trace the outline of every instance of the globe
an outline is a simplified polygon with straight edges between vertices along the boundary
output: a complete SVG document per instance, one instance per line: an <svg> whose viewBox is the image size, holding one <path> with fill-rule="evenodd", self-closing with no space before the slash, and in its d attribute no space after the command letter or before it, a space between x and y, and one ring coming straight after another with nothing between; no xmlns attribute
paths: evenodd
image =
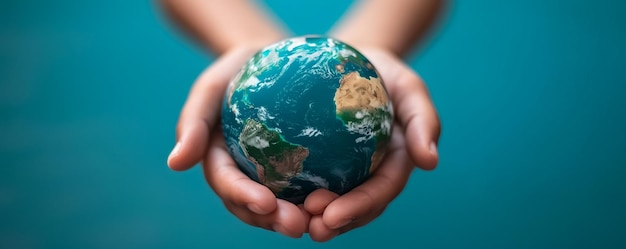
<svg viewBox="0 0 626 249"><path fill-rule="evenodd" d="M393 109L386 90L380 76L370 61L354 48L333 38L321 36L304 36L287 39L266 47L251 57L230 83L223 101L221 121L225 142L232 157L242 171L251 178L269 188L277 197L297 204L303 202L308 194L321 187L342 195L365 181L382 161L392 133Z"/></svg>

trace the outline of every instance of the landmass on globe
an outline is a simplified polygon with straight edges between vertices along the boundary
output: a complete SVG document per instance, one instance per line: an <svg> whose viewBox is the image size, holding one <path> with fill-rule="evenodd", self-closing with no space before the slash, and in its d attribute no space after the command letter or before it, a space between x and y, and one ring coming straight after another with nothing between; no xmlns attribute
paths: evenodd
<svg viewBox="0 0 626 249"><path fill-rule="evenodd" d="M367 79L360 76L358 72L351 72L340 79L340 86L335 93L334 100L336 107L337 116L348 126L348 130L352 131L363 128L363 123L367 126L379 126L373 130L380 130L391 131L391 120L387 119L387 113L388 109L384 108L390 103L384 86L379 78L371 78ZM383 159L385 150L377 149L372 156L372 162L369 171L373 172ZM378 137L377 141L382 142L376 146L380 148L385 148L387 141L385 137ZM375 135L388 135L388 133Z"/></svg>
<svg viewBox="0 0 626 249"><path fill-rule="evenodd" d="M309 150L300 145L292 144L282 139L277 131L270 130L268 127L252 119L247 119L244 127L239 138L239 142L247 158L251 160L256 167L259 181L275 192L279 192L289 185L289 180L301 172L303 167L302 163L309 154Z"/></svg>

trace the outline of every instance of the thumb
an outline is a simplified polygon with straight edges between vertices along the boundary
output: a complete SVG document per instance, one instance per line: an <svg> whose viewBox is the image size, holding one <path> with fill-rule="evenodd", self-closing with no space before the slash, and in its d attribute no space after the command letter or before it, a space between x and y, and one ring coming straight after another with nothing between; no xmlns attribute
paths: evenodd
<svg viewBox="0 0 626 249"><path fill-rule="evenodd" d="M193 86L181 113L177 128L177 142L169 156L167 162L170 168L177 171L189 169L201 160L207 151L207 146L211 129L218 123L221 109L221 102L229 81L237 72L254 51L248 48L241 48L224 54L201 74L196 81Z"/></svg>
<svg viewBox="0 0 626 249"><path fill-rule="evenodd" d="M206 124L200 120L190 121L185 122L181 121L180 135L174 147L168 156L167 163L172 170L179 171L187 170L192 167L202 159L206 150L207 143L209 135L209 130Z"/></svg>

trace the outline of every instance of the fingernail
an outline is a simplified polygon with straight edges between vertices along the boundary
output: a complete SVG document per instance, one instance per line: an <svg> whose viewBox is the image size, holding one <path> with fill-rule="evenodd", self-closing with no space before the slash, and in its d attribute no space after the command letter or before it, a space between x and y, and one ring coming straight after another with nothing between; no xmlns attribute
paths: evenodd
<svg viewBox="0 0 626 249"><path fill-rule="evenodd" d="M347 219L346 219L336 224L338 225L335 226L330 228L334 229L337 229L345 226L349 224L355 220L355 218L349 218Z"/></svg>
<svg viewBox="0 0 626 249"><path fill-rule="evenodd" d="M175 156L177 155L180 150L181 144L182 143L178 142L176 144L170 153L168 157L168 165L169 163L170 159Z"/></svg>
<svg viewBox="0 0 626 249"><path fill-rule="evenodd" d="M257 214L266 214L266 212L265 212L257 205L253 203L251 203L247 205L247 208L251 211Z"/></svg>
<svg viewBox="0 0 626 249"><path fill-rule="evenodd" d="M289 235L287 231L282 225L278 224L274 224L272 227L272 228L274 231L286 236L293 237Z"/></svg>
<svg viewBox="0 0 626 249"><path fill-rule="evenodd" d="M435 142L431 142L430 145L430 146L429 150L431 154L436 155L438 154L437 147L436 143Z"/></svg>

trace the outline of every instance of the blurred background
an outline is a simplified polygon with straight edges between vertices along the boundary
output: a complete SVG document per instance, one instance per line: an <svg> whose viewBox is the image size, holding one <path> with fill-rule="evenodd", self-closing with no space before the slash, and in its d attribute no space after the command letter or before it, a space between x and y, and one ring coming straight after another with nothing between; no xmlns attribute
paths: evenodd
<svg viewBox="0 0 626 249"><path fill-rule="evenodd" d="M321 245L307 238L292 239L244 224L229 213L206 184L198 167L183 173L171 172L164 163L174 141L174 127L192 81L214 58L188 39L165 19L157 5L151 1L46 1L27 0L0 2L0 248L399 248L626 248L626 239L626 77L626 1L541 0L509 1L451 1L439 25L408 61L426 80L443 122L439 167L432 172L415 171L406 189L378 219L368 225ZM325 32L353 1L291 1L269 0L263 2L297 35Z"/></svg>

